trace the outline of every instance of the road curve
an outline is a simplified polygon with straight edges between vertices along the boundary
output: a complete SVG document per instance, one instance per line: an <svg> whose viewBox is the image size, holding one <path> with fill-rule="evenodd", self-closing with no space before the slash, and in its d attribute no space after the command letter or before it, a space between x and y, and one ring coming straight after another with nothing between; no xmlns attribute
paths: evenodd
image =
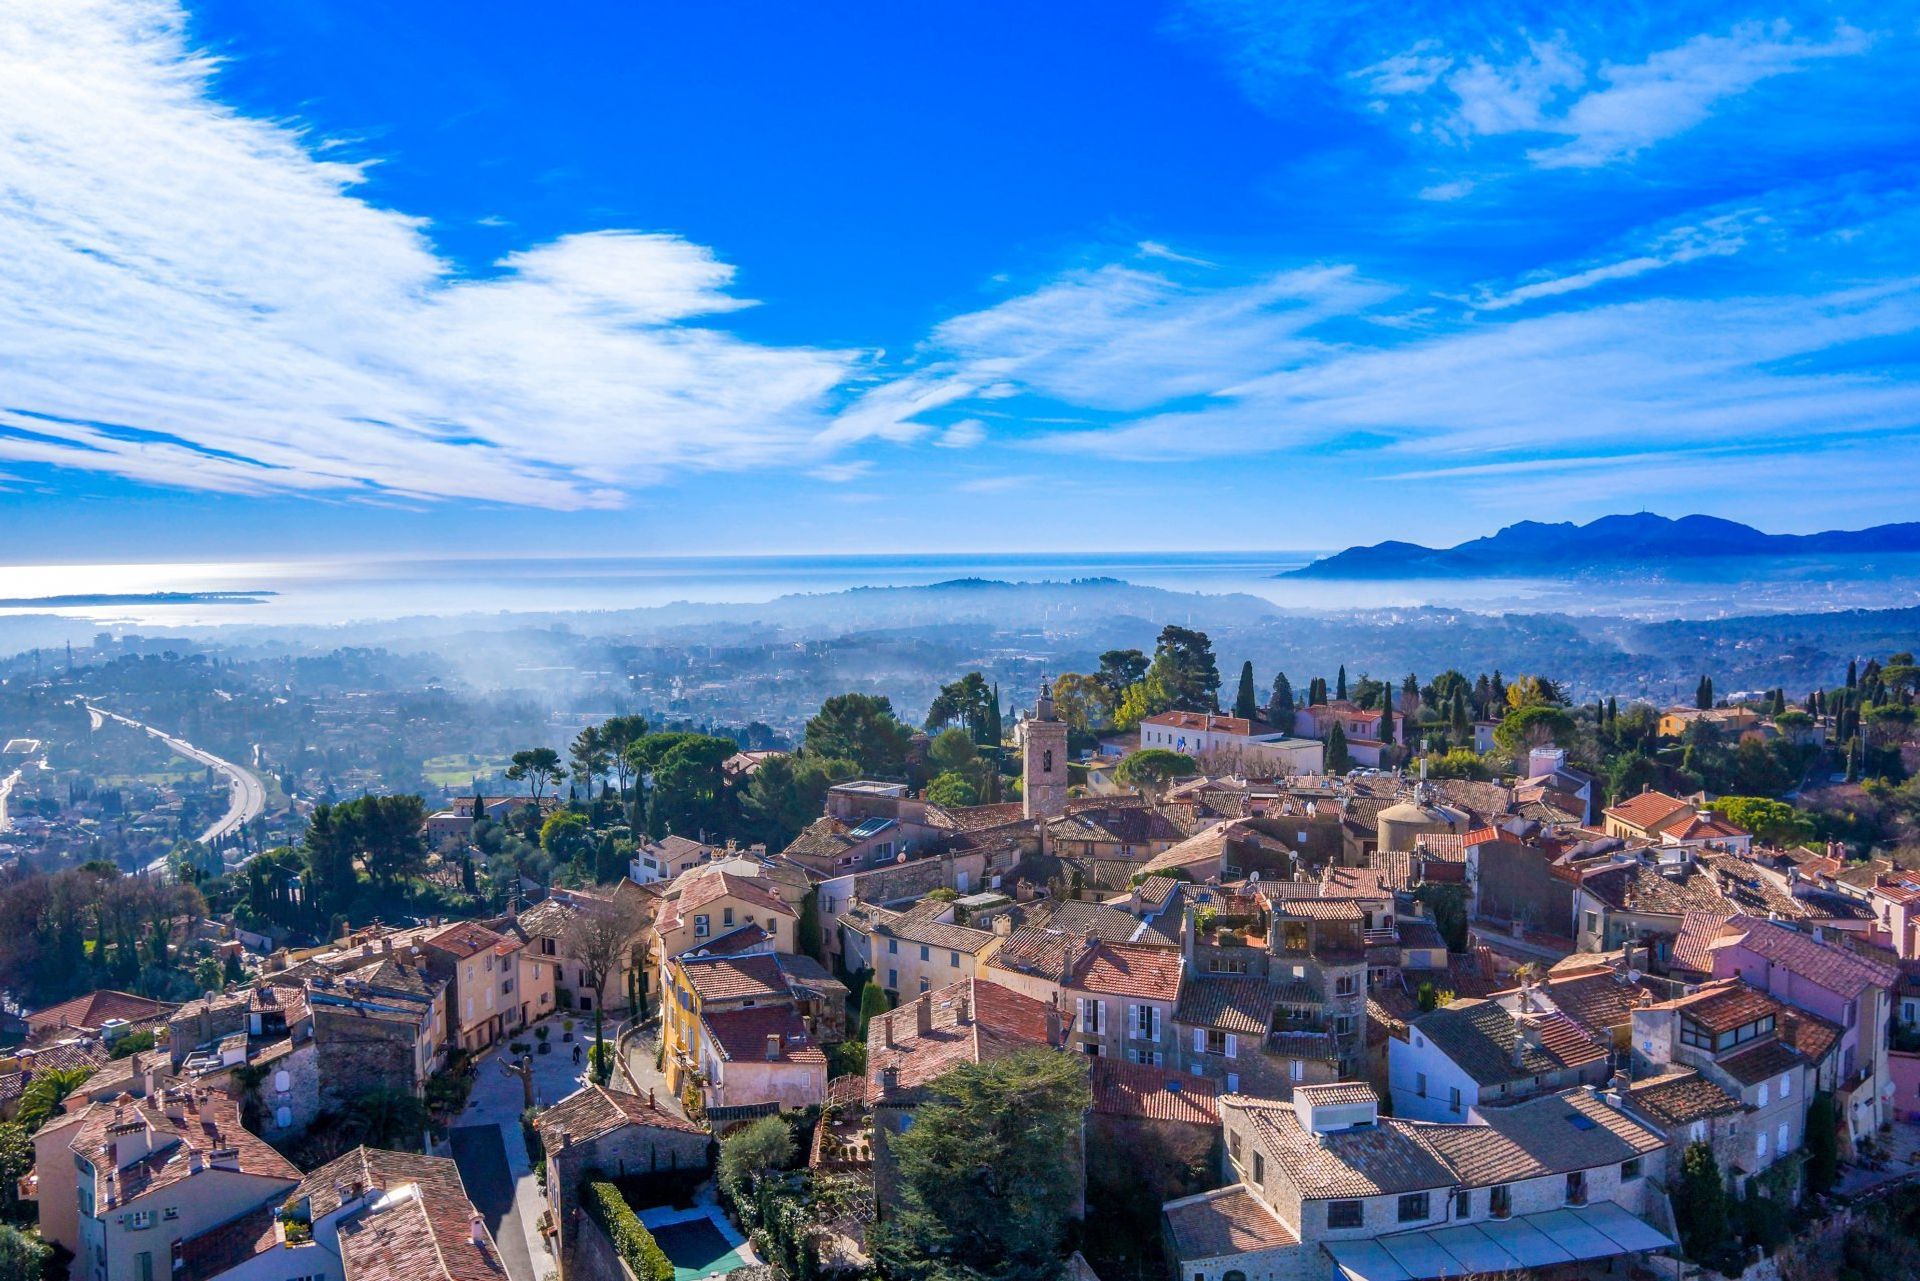
<svg viewBox="0 0 1920 1281"><path fill-rule="evenodd" d="M251 771L196 747L157 728L88 703L87 710L93 715L111 719L144 731L163 742L178 755L198 762L227 775L230 787L230 803L226 814L214 822L197 838L201 843L210 845L232 835L264 812L266 796L263 783ZM163 855L147 865L147 872L165 871L167 858Z"/></svg>

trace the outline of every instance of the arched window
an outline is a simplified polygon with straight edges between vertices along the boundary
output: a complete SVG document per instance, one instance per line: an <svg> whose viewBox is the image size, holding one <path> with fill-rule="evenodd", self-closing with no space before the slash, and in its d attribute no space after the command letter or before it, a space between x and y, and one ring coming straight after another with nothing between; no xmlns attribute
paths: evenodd
<svg viewBox="0 0 1920 1281"><path fill-rule="evenodd" d="M1239 1270L1229 1270L1223 1274L1222 1281L1246 1281L1246 1277L1244 1272Z"/></svg>
<svg viewBox="0 0 1920 1281"><path fill-rule="evenodd" d="M1049 749L1043 752L1042 768L1044 773L1050 773L1053 768L1053 758L1051 750Z"/></svg>

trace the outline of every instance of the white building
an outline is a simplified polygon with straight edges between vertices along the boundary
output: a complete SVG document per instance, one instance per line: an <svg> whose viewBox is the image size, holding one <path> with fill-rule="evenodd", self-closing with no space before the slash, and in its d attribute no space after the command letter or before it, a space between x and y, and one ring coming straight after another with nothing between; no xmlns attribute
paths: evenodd
<svg viewBox="0 0 1920 1281"><path fill-rule="evenodd" d="M1142 720L1139 733L1139 749L1163 749L1190 756L1210 770L1256 775L1313 775L1323 771L1324 744L1313 739L1295 737L1262 722L1212 713L1167 710Z"/></svg>

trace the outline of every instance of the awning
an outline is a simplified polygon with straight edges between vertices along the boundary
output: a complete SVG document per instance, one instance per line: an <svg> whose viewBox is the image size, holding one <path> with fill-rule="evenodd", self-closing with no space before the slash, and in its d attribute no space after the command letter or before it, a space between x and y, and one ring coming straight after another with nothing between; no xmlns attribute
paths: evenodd
<svg viewBox="0 0 1920 1281"><path fill-rule="evenodd" d="M1540 1213L1381 1236L1370 1240L1323 1242L1347 1281L1443 1281L1473 1274L1542 1267L1579 1260L1596 1259L1672 1246L1675 1242L1616 1203L1605 1201Z"/></svg>

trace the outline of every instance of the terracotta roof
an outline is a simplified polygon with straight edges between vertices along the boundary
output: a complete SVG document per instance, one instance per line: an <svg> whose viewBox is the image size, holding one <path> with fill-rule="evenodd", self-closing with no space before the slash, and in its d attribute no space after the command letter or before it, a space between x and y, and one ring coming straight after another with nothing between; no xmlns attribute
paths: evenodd
<svg viewBox="0 0 1920 1281"><path fill-rule="evenodd" d="M1694 994L1676 1000L1671 1004L1708 1030L1716 1033L1729 1031L1770 1015L1777 1017L1785 1010L1783 1004L1742 981L1736 979L1720 981Z"/></svg>
<svg viewBox="0 0 1920 1281"><path fill-rule="evenodd" d="M1766 1038L1748 1048L1716 1060L1717 1066L1745 1085L1753 1085L1806 1063L1805 1058L1791 1045L1777 1038Z"/></svg>
<svg viewBox="0 0 1920 1281"><path fill-rule="evenodd" d="M1131 1063L1117 1058L1101 1056L1088 1061L1094 1112L1106 1115L1213 1126L1219 1125L1215 1086L1205 1078L1186 1075L1173 1070Z"/></svg>
<svg viewBox="0 0 1920 1281"><path fill-rule="evenodd" d="M992 946L998 937L990 931L929 919L932 914L928 909L945 909L948 905L933 899L905 912L896 912L883 909L875 910L867 932L873 936L897 938L907 942L974 955Z"/></svg>
<svg viewBox="0 0 1920 1281"><path fill-rule="evenodd" d="M1391 869L1379 866L1359 867L1329 866L1321 877L1321 897L1328 899L1355 898L1376 899L1393 897Z"/></svg>
<svg viewBox="0 0 1920 1281"><path fill-rule="evenodd" d="M110 1019L123 1019L132 1022L156 1018L176 1008L171 1004L115 990L98 990L29 1013L25 1016L30 1036L39 1036L65 1029L93 1031Z"/></svg>
<svg viewBox="0 0 1920 1281"><path fill-rule="evenodd" d="M1671 950L1671 962L1674 967L1703 974L1712 973L1711 943L1722 931L1729 917L1726 913L1711 911L1689 911L1683 914L1681 928Z"/></svg>
<svg viewBox="0 0 1920 1281"><path fill-rule="evenodd" d="M1058 1017L1049 1005L999 985L978 979L967 979L921 995L872 1020L867 1034L869 1096L876 1101L914 1096L921 1087L954 1066L1000 1059L1021 1049L1050 1046L1050 1019ZM918 1032L916 1003L928 1002L930 1030L925 1036ZM888 1068L895 1074L889 1087Z"/></svg>
<svg viewBox="0 0 1920 1281"><path fill-rule="evenodd" d="M701 1021L709 1037L728 1061L780 1062L807 1065L825 1065L825 1054L809 1035L804 1022L791 1005L771 1005L702 1014ZM767 1049L772 1037L779 1037L779 1050L774 1058L768 1058Z"/></svg>
<svg viewBox="0 0 1920 1281"><path fill-rule="evenodd" d="M1186 867L1212 859L1222 858L1229 835L1228 825L1221 821L1172 846L1146 863L1140 870L1148 875Z"/></svg>
<svg viewBox="0 0 1920 1281"><path fill-rule="evenodd" d="M84 1112L70 1142L72 1151L87 1158L96 1168L98 1204L106 1204L109 1175L113 1175L120 1205L141 1196L194 1176L190 1153L199 1153L203 1170L213 1164L213 1154L231 1152L230 1160L241 1173L295 1182L301 1172L270 1146L242 1126L237 1103L220 1091L174 1089L141 1101L124 1095L112 1102L95 1102ZM111 1131L121 1126L142 1127L147 1131L148 1153L116 1169Z"/></svg>
<svg viewBox="0 0 1920 1281"><path fill-rule="evenodd" d="M1691 809L1686 802L1659 792L1650 790L1632 797L1618 805L1604 809L1605 815L1633 827L1644 830L1651 830L1681 809Z"/></svg>
<svg viewBox="0 0 1920 1281"><path fill-rule="evenodd" d="M1081 955L1064 983L1068 987L1095 993L1167 1001L1174 1001L1179 994L1183 963L1182 953L1170 948L1137 944L1098 942Z"/></svg>
<svg viewBox="0 0 1920 1281"><path fill-rule="evenodd" d="M1543 985L1544 992L1560 1012L1596 1036L1605 1036L1615 1029L1631 1025L1633 1010L1653 994L1644 982L1630 982L1609 967L1600 970L1549 977Z"/></svg>
<svg viewBox="0 0 1920 1281"><path fill-rule="evenodd" d="M1214 713L1170 710L1147 717L1141 723L1170 728L1193 730L1210 730L1214 732L1239 736L1271 734L1280 732L1264 722Z"/></svg>
<svg viewBox="0 0 1920 1281"><path fill-rule="evenodd" d="M1659 1124L1672 1127L1720 1116L1737 1114L1745 1109L1743 1104L1716 1084L1690 1069L1667 1074L1630 1085L1628 1093L1629 1102Z"/></svg>
<svg viewBox="0 0 1920 1281"><path fill-rule="evenodd" d="M1415 1124L1384 1116L1374 1125L1310 1136L1301 1127L1292 1103L1229 1095L1219 1100L1223 1115L1236 1110L1244 1114L1254 1141L1305 1199L1352 1198L1448 1188L1456 1181L1452 1171L1417 1135Z"/></svg>
<svg viewBox="0 0 1920 1281"><path fill-rule="evenodd" d="M1299 1244L1298 1238L1241 1183L1229 1187L1167 1204L1163 1213L1179 1261L1229 1256Z"/></svg>
<svg viewBox="0 0 1920 1281"><path fill-rule="evenodd" d="M33 1058L20 1069L0 1074L0 1103L19 1098L30 1075L51 1070L70 1070L82 1067L91 1073L103 1067L109 1060L107 1050L97 1041L93 1041L90 1047L77 1039L32 1048ZM20 1050L6 1051L10 1055L18 1055Z"/></svg>
<svg viewBox="0 0 1920 1281"><path fill-rule="evenodd" d="M705 941L682 955L691 957L737 955L764 950L770 941L770 937L762 926L757 923L751 923L735 928Z"/></svg>
<svg viewBox="0 0 1920 1281"><path fill-rule="evenodd" d="M1668 821L1659 828L1660 834L1677 841L1731 840L1749 836L1748 832L1730 823L1711 815L1683 815Z"/></svg>
<svg viewBox="0 0 1920 1281"><path fill-rule="evenodd" d="M346 1281L504 1281L508 1274L495 1243L468 1196L452 1159L362 1149L364 1160L383 1193L367 1205L347 1213L338 1222L338 1242ZM473 1240L477 1220L480 1240Z"/></svg>
<svg viewBox="0 0 1920 1281"><path fill-rule="evenodd" d="M1183 985L1174 1018L1177 1023L1264 1037L1271 1026L1276 994L1263 977L1191 975Z"/></svg>
<svg viewBox="0 0 1920 1281"><path fill-rule="evenodd" d="M1330 1032L1276 1031L1269 1034L1266 1043L1268 1052L1282 1059L1299 1059L1310 1061L1337 1062L1339 1058L1338 1039Z"/></svg>
<svg viewBox="0 0 1920 1281"><path fill-rule="evenodd" d="M788 993L788 983L775 958L770 953L706 958L687 956L676 958L674 963L681 967L690 986L702 1002L781 997Z"/></svg>
<svg viewBox="0 0 1920 1281"><path fill-rule="evenodd" d="M1021 926L1010 933L987 963L989 970L1000 969L1041 978L1056 983L1063 981L1068 971L1088 945L1087 936L1035 926Z"/></svg>
<svg viewBox="0 0 1920 1281"><path fill-rule="evenodd" d="M227 1222L178 1243L178 1264L172 1274L175 1281L212 1281L258 1255L281 1248L280 1234L276 1230L276 1207L270 1204L260 1206Z"/></svg>
<svg viewBox="0 0 1920 1281"><path fill-rule="evenodd" d="M1781 1013L1778 1024L1779 1035L1803 1054L1811 1063L1818 1065L1832 1053L1842 1039L1843 1031L1838 1025L1816 1015L1787 1006Z"/></svg>
<svg viewBox="0 0 1920 1281"><path fill-rule="evenodd" d="M1517 1032L1514 1017L1503 1007L1490 1000L1467 1000L1432 1011L1414 1021L1412 1028L1427 1037L1442 1053L1482 1085L1493 1085L1525 1077L1582 1066L1606 1058L1606 1054L1580 1026L1562 1014L1533 1015L1540 1042L1526 1045L1517 1064L1512 1059Z"/></svg>
<svg viewBox="0 0 1920 1281"><path fill-rule="evenodd" d="M463 959L488 949L509 946L507 938L474 922L461 922L449 926L425 941L427 945Z"/></svg>
<svg viewBox="0 0 1920 1281"><path fill-rule="evenodd" d="M590 1142L629 1125L654 1127L688 1133L706 1133L706 1128L642 1096L589 1083L540 1114L535 1124L549 1153L563 1146L560 1135L564 1134L574 1143Z"/></svg>
<svg viewBox="0 0 1920 1281"><path fill-rule="evenodd" d="M1796 977L1813 983L1850 1000L1871 987L1891 987L1900 979L1897 967L1867 958L1844 948L1822 943L1779 924L1749 916L1739 916L1728 923L1734 928L1713 941L1713 950L1738 945L1792 972Z"/></svg>
<svg viewBox="0 0 1920 1281"><path fill-rule="evenodd" d="M1020 801L959 807L929 806L929 818L933 821L931 825L964 832L976 832L1025 821L1024 805Z"/></svg>
<svg viewBox="0 0 1920 1281"><path fill-rule="evenodd" d="M557 899L549 898L517 914L517 924L528 937L551 938L557 940L563 938L579 913L573 905Z"/></svg>
<svg viewBox="0 0 1920 1281"><path fill-rule="evenodd" d="M849 825L829 815L815 820L784 848L783 854L790 857L836 858L858 843L851 838Z"/></svg>
<svg viewBox="0 0 1920 1281"><path fill-rule="evenodd" d="M661 912L657 927L661 932L677 928L712 904L728 897L758 907L775 915L791 918L796 916L795 910L778 895L770 879L745 877L714 867L691 869L680 878L678 896L669 900Z"/></svg>
<svg viewBox="0 0 1920 1281"><path fill-rule="evenodd" d="M1348 900L1307 899L1290 899L1276 902L1273 909L1276 915L1324 921L1361 921L1365 914L1356 902Z"/></svg>

